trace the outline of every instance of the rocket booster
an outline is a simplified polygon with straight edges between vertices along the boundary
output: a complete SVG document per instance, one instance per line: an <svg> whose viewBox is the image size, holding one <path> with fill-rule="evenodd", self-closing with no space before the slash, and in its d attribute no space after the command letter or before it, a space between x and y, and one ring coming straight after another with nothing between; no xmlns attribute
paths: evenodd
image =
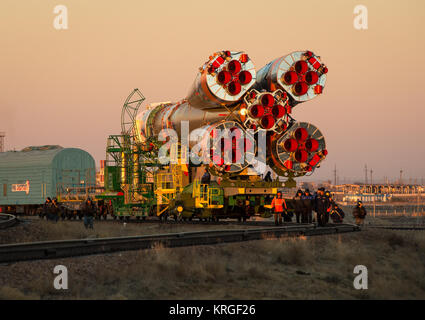
<svg viewBox="0 0 425 320"><path fill-rule="evenodd" d="M208 152L211 162L209 166L211 173L219 175L224 173L237 174L250 165L248 157L241 157L241 152L253 156L258 150L254 136L261 130L267 133L267 163L277 174L300 176L312 173L326 156L327 152L324 137L316 127L308 123L295 121L291 115L293 106L312 99L321 94L325 85L328 69L312 51L297 51L274 60L256 72L253 62L245 52L229 51L220 51L213 54L200 68L186 98L176 103L167 102L148 105L140 111L136 118L137 136L141 144L151 137L158 137L162 129L174 129L180 138L183 120L188 122L190 132L201 128L203 136L200 140L204 146L212 149ZM215 131L227 129L233 134L227 142L222 136L215 140ZM234 140L243 135L242 141ZM190 148L195 143L189 143Z"/></svg>

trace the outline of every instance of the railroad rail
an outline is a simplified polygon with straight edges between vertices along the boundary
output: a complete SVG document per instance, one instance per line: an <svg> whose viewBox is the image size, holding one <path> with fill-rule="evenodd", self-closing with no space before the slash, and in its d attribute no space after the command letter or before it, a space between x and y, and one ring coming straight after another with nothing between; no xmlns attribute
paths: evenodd
<svg viewBox="0 0 425 320"><path fill-rule="evenodd" d="M382 225L369 225L366 227L371 228L381 229L398 230L406 230L421 231L425 230L425 226L410 226L408 225L404 226L400 226Z"/></svg>
<svg viewBox="0 0 425 320"><path fill-rule="evenodd" d="M6 214L0 213L0 229L4 229L12 226L18 223L18 218L17 220L16 216L10 214Z"/></svg>
<svg viewBox="0 0 425 320"><path fill-rule="evenodd" d="M209 245L221 243L238 242L271 238L324 235L360 231L360 227L349 224L332 225L325 227L318 228L312 224L304 224L306 225L259 228L230 230L219 230L173 233L153 235L107 238L53 241L0 245L0 263L8 263L28 260L51 259L78 256L109 253L120 251L150 249L157 245L161 245L165 247L176 247L200 245Z"/></svg>

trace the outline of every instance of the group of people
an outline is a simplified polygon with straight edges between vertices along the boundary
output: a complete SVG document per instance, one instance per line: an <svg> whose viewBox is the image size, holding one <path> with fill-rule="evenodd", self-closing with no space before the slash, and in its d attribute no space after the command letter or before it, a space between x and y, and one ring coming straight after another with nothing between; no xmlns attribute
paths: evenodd
<svg viewBox="0 0 425 320"><path fill-rule="evenodd" d="M41 218L46 217L47 220L57 222L61 217L63 221L65 217L64 214L65 208L60 204L58 202L56 198L52 199L48 197L43 205L40 215ZM81 208L84 217L83 221L84 221L84 227L93 229L93 221L98 212L96 204L92 201L89 196L83 204ZM100 214L105 215L105 207L102 203L99 207Z"/></svg>
<svg viewBox="0 0 425 320"><path fill-rule="evenodd" d="M308 188L304 190L306 191L298 190L293 199L293 206L296 219L296 223L312 223L316 221L319 227L325 226L331 218L333 223L342 223L345 216L345 213L333 199L330 192L321 187L317 191L315 195L311 194ZM280 191L279 191L273 200L271 205L273 210L275 223L277 225L282 224L282 220L285 222L292 222L292 215L288 208L287 204ZM358 201L356 206L353 210L353 215L357 225L362 225L366 216L366 210L363 206L362 201ZM316 211L316 218L313 217L313 211Z"/></svg>
<svg viewBox="0 0 425 320"><path fill-rule="evenodd" d="M56 198L53 199L53 200L49 197L48 197L43 205L42 212L41 211L40 217L46 217L46 219L52 221L57 222L62 215L62 209L60 205L58 203Z"/></svg>

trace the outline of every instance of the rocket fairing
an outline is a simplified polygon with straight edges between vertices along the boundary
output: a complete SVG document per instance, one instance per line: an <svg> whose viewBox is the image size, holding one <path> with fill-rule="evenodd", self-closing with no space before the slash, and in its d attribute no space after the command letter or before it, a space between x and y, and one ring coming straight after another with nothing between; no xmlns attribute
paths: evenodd
<svg viewBox="0 0 425 320"><path fill-rule="evenodd" d="M182 121L189 121L189 132L199 129L203 136L200 140L206 148L210 148L208 166L211 173L215 175L231 174L235 176L251 165L250 160L260 148L253 136L261 130L267 133L267 163L278 175L289 176L300 176L312 173L326 157L327 153L325 141L321 132L314 125L304 122L297 122L291 117L292 109L295 105L312 99L321 94L325 85L328 68L321 62L320 57L310 51L297 51L273 60L257 72L251 59L245 52L230 51L226 50L214 53L200 68L193 84L186 98L176 103L163 103L153 104L142 109L136 117L137 136L142 144L148 137L158 137L162 129L174 129L179 136L181 132ZM227 129L233 133L229 140L222 136L216 137L215 131ZM241 141L235 139L243 135Z"/></svg>

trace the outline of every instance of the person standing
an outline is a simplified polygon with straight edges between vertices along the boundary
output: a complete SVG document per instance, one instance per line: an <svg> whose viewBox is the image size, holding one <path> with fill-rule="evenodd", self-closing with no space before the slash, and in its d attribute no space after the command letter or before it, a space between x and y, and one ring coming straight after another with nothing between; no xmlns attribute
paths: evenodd
<svg viewBox="0 0 425 320"><path fill-rule="evenodd" d="M363 206L362 201L358 200L357 203L356 207L354 207L353 212L353 216L355 219L355 221L356 225L361 226L364 224L364 220L367 214L366 210Z"/></svg>
<svg viewBox="0 0 425 320"><path fill-rule="evenodd" d="M83 206L84 222L84 226L87 228L93 229L93 219L96 213L96 209L94 203L92 202L90 197L89 196Z"/></svg>
<svg viewBox="0 0 425 320"><path fill-rule="evenodd" d="M272 182L272 180L271 171L268 171L264 178L264 181L267 182Z"/></svg>
<svg viewBox="0 0 425 320"><path fill-rule="evenodd" d="M287 211L287 208L286 203L282 196L282 192L278 191L277 196L272 200L272 204L271 205L274 211L273 210L274 214L275 225L281 225L282 223L282 216L284 213L284 206Z"/></svg>
<svg viewBox="0 0 425 320"><path fill-rule="evenodd" d="M316 208L318 226L322 227L325 226L327 218L329 205L329 200L325 195L325 189L323 188L319 188L315 199L315 210Z"/></svg>
<svg viewBox="0 0 425 320"><path fill-rule="evenodd" d="M304 220L302 219L304 208L302 198L304 195L302 191L300 190L299 189L293 199L294 207L296 218L296 223L304 222L299 220Z"/></svg>
<svg viewBox="0 0 425 320"><path fill-rule="evenodd" d="M58 222L59 218L60 209L58 205L57 200L58 199L54 198L51 204L51 216L53 221Z"/></svg>
<svg viewBox="0 0 425 320"><path fill-rule="evenodd" d="M48 219L49 221L49 208L51 201L50 197L47 197L45 203L43 205L42 211L40 215L40 217L42 220L45 216L47 221Z"/></svg>
<svg viewBox="0 0 425 320"><path fill-rule="evenodd" d="M301 197L303 204L303 208L302 223L312 223L313 219L312 215L313 207L314 196L310 193L309 189L305 189L304 195Z"/></svg>
<svg viewBox="0 0 425 320"><path fill-rule="evenodd" d="M209 185L211 181L211 176L207 168L205 168L203 176L201 178L201 184L205 184Z"/></svg>

